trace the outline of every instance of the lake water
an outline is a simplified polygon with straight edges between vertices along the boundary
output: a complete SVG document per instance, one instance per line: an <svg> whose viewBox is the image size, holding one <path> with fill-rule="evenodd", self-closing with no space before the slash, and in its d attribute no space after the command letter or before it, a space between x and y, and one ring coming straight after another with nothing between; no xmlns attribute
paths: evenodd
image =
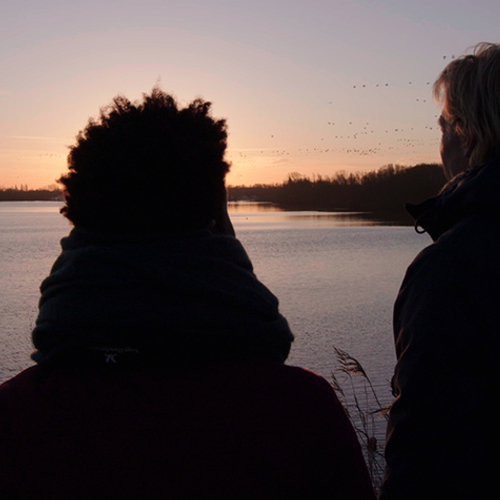
<svg viewBox="0 0 500 500"><path fill-rule="evenodd" d="M230 214L238 237L246 248L253 262L256 274L280 299L282 313L287 317L296 337L288 363L306 367L328 378L335 366L335 347L345 350L362 364L384 403L391 401L389 382L395 361L392 333L392 306L406 268L420 250L431 242L427 235L417 235L411 227L390 226L355 214L316 212L283 212L272 206L241 203L230 205ZM59 240L71 230L69 224L58 212L61 202L1 202L0 210L0 383L32 364L28 356L32 350L30 336L36 317L40 282L48 273L59 252Z"/></svg>

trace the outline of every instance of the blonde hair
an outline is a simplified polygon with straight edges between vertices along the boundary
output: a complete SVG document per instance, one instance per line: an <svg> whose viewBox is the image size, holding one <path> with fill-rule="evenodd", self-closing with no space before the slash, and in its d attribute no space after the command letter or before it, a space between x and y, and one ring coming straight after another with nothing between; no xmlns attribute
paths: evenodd
<svg viewBox="0 0 500 500"><path fill-rule="evenodd" d="M481 43L473 47L472 54L465 55L449 63L439 76L433 86L433 94L436 101L444 106L447 117L457 134L463 138L466 146L470 147L471 152L469 160L470 167L484 163L500 151L500 44Z"/></svg>

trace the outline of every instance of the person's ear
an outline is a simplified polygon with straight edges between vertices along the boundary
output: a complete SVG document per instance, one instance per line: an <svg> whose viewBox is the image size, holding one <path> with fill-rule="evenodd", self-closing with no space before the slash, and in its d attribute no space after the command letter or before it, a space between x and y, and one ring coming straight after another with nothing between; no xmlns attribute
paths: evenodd
<svg viewBox="0 0 500 500"><path fill-rule="evenodd" d="M462 142L462 145L465 158L470 159L470 158L475 147L477 142L475 138L473 137L471 133L466 132Z"/></svg>
<svg viewBox="0 0 500 500"><path fill-rule="evenodd" d="M217 213L215 219L211 219L208 224L207 227L212 233L233 236L235 236L235 232L231 221L228 213L227 202L227 194L225 189L224 189L221 197Z"/></svg>
<svg viewBox="0 0 500 500"><path fill-rule="evenodd" d="M221 211L218 216L216 220L212 220L209 222L214 224L210 230L214 233L219 234L233 236L234 238L235 234L234 228L230 219L227 208L227 203Z"/></svg>

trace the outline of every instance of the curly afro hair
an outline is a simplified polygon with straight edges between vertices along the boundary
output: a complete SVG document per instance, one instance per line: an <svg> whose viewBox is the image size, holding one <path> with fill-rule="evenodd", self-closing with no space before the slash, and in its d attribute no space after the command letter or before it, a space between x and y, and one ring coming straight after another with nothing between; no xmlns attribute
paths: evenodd
<svg viewBox="0 0 500 500"><path fill-rule="evenodd" d="M64 185L65 205L60 212L76 226L100 232L123 233L149 233L199 229L204 227L216 216L225 197L225 178L230 166L224 159L227 142L226 120L216 120L210 116L210 103L198 98L181 110L172 96L155 87L150 95L144 94L142 103L132 103L123 96L115 97L111 105L102 109L98 120L90 119L85 129L78 134L76 144L70 148L68 159L69 172L58 180Z"/></svg>

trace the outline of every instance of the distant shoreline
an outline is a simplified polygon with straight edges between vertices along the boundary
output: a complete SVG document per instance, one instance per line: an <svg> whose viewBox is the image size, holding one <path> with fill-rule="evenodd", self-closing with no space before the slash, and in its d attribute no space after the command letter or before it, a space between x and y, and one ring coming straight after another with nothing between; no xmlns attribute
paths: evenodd
<svg viewBox="0 0 500 500"><path fill-rule="evenodd" d="M13 202L16 201L63 201L63 196L61 190L32 190L0 189L0 202L3 201Z"/></svg>

